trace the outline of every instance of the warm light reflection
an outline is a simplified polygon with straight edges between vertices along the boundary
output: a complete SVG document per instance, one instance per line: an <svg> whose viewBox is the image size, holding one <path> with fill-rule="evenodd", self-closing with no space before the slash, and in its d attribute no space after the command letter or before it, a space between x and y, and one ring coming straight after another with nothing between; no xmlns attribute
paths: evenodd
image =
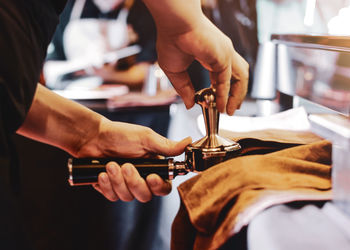
<svg viewBox="0 0 350 250"><path fill-rule="evenodd" d="M350 24L349 26L350 20L350 6L346 7L341 9L340 10L337 16L333 17L328 23L328 30L329 34L334 35L341 35L345 36L350 35Z"/></svg>
<svg viewBox="0 0 350 250"><path fill-rule="evenodd" d="M306 4L306 8L304 20L304 25L310 27L314 24L314 17L316 5L316 0L307 0Z"/></svg>

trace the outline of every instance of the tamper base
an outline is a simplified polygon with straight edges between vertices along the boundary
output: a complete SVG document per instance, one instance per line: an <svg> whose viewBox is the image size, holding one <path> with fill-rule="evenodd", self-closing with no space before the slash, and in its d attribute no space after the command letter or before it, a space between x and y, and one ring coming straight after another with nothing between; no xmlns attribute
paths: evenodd
<svg viewBox="0 0 350 250"><path fill-rule="evenodd" d="M241 147L237 142L228 146L224 146L216 148L211 148L211 149L191 147L191 145L186 148L186 161L191 167L193 171L203 171L217 164L230 159L239 156Z"/></svg>

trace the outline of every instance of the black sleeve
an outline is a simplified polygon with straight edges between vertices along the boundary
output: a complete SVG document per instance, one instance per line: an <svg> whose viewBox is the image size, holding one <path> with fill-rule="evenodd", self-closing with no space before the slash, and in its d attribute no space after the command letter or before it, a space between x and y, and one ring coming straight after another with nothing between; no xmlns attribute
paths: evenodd
<svg viewBox="0 0 350 250"><path fill-rule="evenodd" d="M23 122L31 104L34 95L44 59L46 55L46 50L58 22L58 15L64 5L64 1L44 0L0 0L0 77L0 106L1 122L0 126L9 134L15 132Z"/></svg>

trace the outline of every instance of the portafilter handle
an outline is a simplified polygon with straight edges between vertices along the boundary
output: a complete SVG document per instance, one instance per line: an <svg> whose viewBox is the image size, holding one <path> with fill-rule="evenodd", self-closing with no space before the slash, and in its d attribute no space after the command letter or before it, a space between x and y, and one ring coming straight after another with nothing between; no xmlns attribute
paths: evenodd
<svg viewBox="0 0 350 250"><path fill-rule="evenodd" d="M83 185L87 185L94 184L98 182L98 175L102 172L106 172L106 167L107 163L113 161L119 164L120 166L126 163L130 163L134 165L136 169L139 173L141 177L146 178L150 174L154 173L157 174L164 179L169 180L173 179L178 175L183 175L188 174L189 170L185 162L175 162L173 158L161 159L130 158L69 158L68 162L68 166L69 176L68 180L71 186Z"/></svg>

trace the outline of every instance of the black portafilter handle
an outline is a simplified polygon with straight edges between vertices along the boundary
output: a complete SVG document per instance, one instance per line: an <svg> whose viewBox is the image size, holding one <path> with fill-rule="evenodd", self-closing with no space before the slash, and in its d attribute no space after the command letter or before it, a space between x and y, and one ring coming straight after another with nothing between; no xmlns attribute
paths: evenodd
<svg viewBox="0 0 350 250"><path fill-rule="evenodd" d="M68 162L69 178L69 182L71 186L84 185L88 185L93 184L98 182L98 175L102 172L106 172L106 163L113 161L117 163L121 166L125 163L130 163L134 165L139 173L141 177L146 178L150 174L154 173L166 180L170 180L174 178L178 175L184 175L188 173L187 165L183 162L174 162L173 158L161 159L130 158L100 158L96 159L92 158L69 158Z"/></svg>

